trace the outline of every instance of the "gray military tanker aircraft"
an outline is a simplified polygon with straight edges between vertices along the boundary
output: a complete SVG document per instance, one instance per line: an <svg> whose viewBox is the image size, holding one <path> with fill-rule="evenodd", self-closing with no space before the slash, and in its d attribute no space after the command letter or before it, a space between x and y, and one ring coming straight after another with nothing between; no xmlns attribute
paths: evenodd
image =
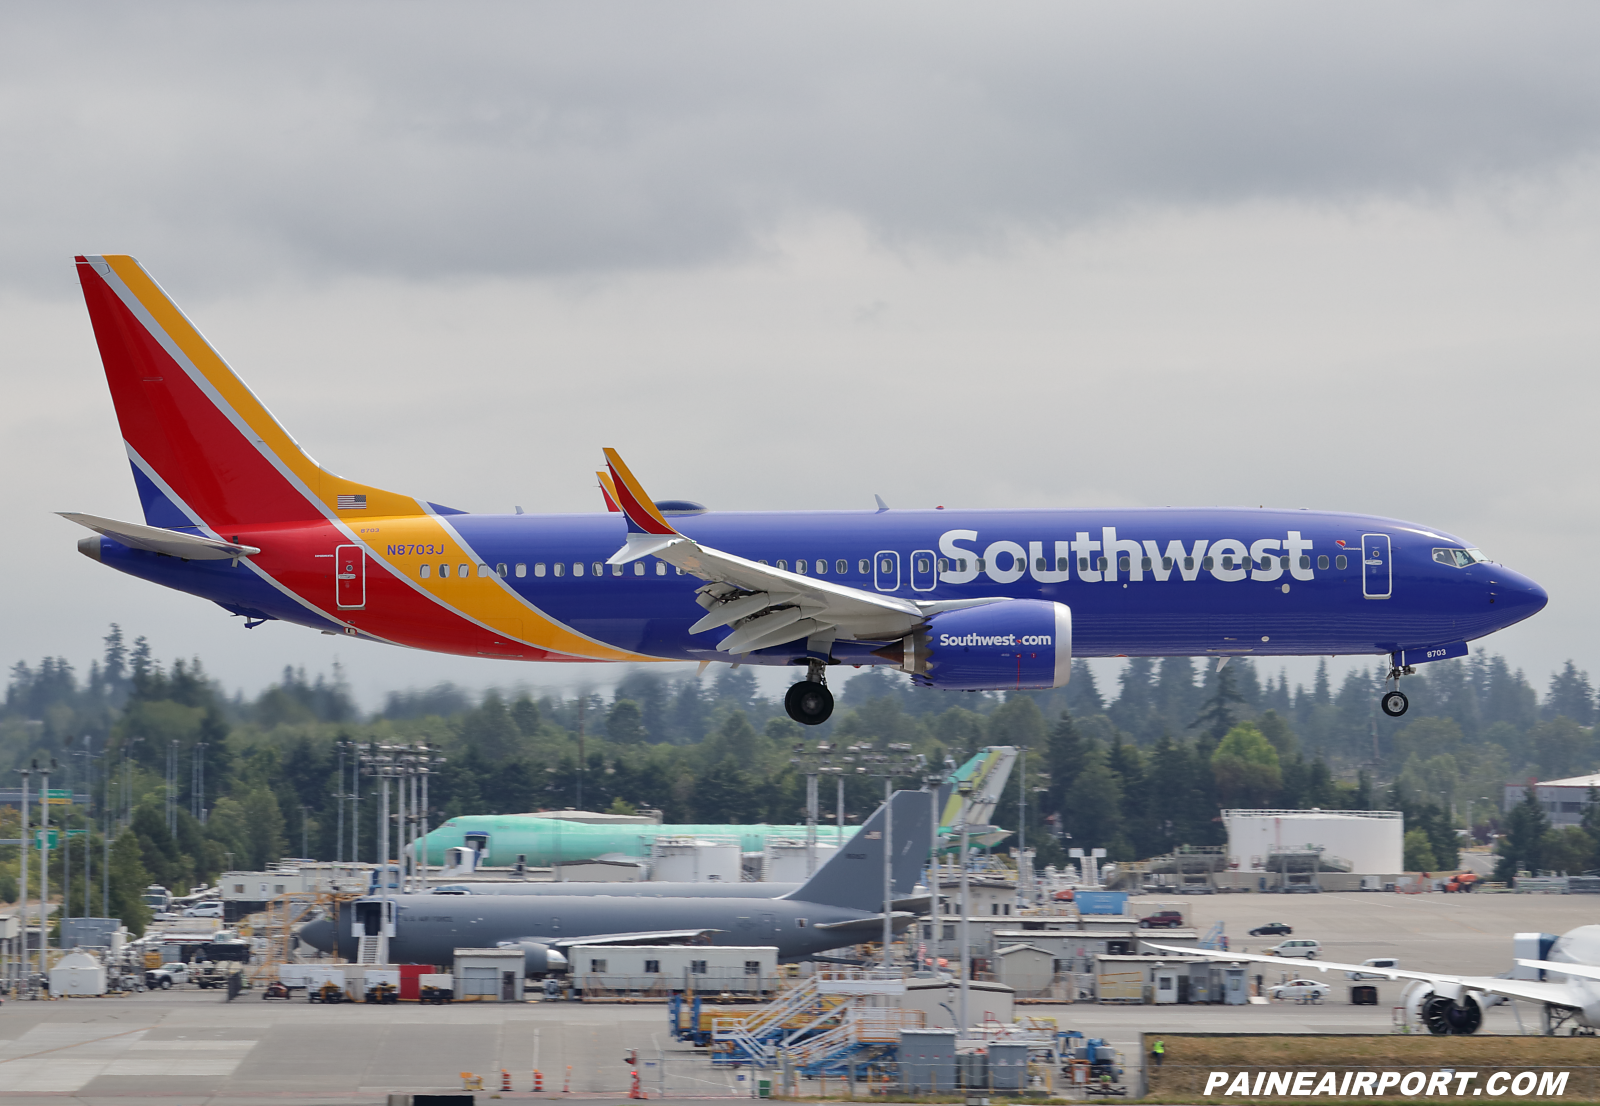
<svg viewBox="0 0 1600 1106"><path fill-rule="evenodd" d="M781 961L797 960L879 937L883 926L882 906L886 812L892 810L892 884L910 887L928 856L932 814L927 792L898 791L868 819L859 833L796 890L779 898L633 897L606 894L524 895L406 894L358 899L334 918L310 922L298 932L301 942L355 961L361 939L387 929L389 960L398 963L450 963L455 948L520 947L525 951L527 974L540 975L566 968L565 948L578 944L657 944L697 942L730 946L773 945ZM895 932L908 928L917 915L896 909L889 918Z"/></svg>

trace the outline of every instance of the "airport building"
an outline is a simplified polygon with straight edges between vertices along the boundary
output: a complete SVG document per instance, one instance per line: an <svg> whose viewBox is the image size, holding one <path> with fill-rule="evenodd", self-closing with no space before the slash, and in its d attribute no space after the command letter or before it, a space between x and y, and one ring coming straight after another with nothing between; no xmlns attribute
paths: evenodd
<svg viewBox="0 0 1600 1106"><path fill-rule="evenodd" d="M1228 835L1227 854L1228 871L1242 877L1308 873L1316 883L1318 875L1393 876L1403 872L1403 815L1398 811L1258 810L1232 809L1221 811Z"/></svg>
<svg viewBox="0 0 1600 1106"><path fill-rule="evenodd" d="M1546 812L1553 827L1559 828L1580 825L1584 813L1591 801L1591 791L1600 789L1600 773L1562 779L1504 785L1503 810L1508 812L1523 800L1531 786L1537 800Z"/></svg>

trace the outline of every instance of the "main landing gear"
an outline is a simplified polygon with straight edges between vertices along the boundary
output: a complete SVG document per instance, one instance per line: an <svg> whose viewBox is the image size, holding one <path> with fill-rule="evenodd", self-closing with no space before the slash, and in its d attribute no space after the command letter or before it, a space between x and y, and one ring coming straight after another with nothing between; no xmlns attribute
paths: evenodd
<svg viewBox="0 0 1600 1106"><path fill-rule="evenodd" d="M824 676L825 666L822 661L812 659L807 661L808 671L806 679L791 686L785 696L785 709L790 718L803 725L814 726L823 723L830 717L834 707L834 699L826 685Z"/></svg>
<svg viewBox="0 0 1600 1106"><path fill-rule="evenodd" d="M1400 676L1414 674L1415 668L1409 665L1402 667L1398 665L1392 665L1384 681L1394 681L1394 688L1383 693L1380 698L1380 707L1387 716L1398 718L1407 712L1409 705L1408 697L1398 689Z"/></svg>

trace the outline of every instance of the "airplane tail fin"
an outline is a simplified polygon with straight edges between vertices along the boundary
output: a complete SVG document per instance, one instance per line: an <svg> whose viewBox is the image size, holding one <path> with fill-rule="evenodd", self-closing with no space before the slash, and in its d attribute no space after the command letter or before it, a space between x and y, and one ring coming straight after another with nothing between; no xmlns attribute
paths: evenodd
<svg viewBox="0 0 1600 1106"><path fill-rule="evenodd" d="M148 525L189 531L199 526L221 534L236 526L416 513L422 508L414 499L345 480L321 469L281 426L135 259L121 255L77 256L77 270Z"/></svg>
<svg viewBox="0 0 1600 1106"><path fill-rule="evenodd" d="M957 786L945 805L940 824L942 830L949 831L963 824L974 827L989 825L1018 755L1018 749L1013 746L991 746L982 750L951 774L950 778Z"/></svg>
<svg viewBox="0 0 1600 1106"><path fill-rule="evenodd" d="M893 856L891 877L895 896L909 895L929 855L933 808L939 796L921 791L898 791L870 817L860 830L827 860L806 883L786 897L793 900L867 911L883 909L884 835L888 828Z"/></svg>

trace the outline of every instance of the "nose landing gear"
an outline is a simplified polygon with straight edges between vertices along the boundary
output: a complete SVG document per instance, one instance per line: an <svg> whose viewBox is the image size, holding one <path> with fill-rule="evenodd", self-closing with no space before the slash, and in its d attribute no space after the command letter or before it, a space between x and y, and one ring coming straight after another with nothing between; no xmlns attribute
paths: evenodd
<svg viewBox="0 0 1600 1106"><path fill-rule="evenodd" d="M1393 681L1395 686L1392 690L1384 692L1380 698L1380 707L1388 717L1401 717L1407 712L1409 705L1408 697L1398 689L1400 676L1414 674L1414 666L1408 665L1403 667L1392 664L1384 682Z"/></svg>
<svg viewBox="0 0 1600 1106"><path fill-rule="evenodd" d="M821 661L813 659L807 661L808 671L806 679L791 686L785 697L785 709L790 718L803 725L814 726L823 723L830 717L834 707L834 698L825 683L825 664Z"/></svg>

